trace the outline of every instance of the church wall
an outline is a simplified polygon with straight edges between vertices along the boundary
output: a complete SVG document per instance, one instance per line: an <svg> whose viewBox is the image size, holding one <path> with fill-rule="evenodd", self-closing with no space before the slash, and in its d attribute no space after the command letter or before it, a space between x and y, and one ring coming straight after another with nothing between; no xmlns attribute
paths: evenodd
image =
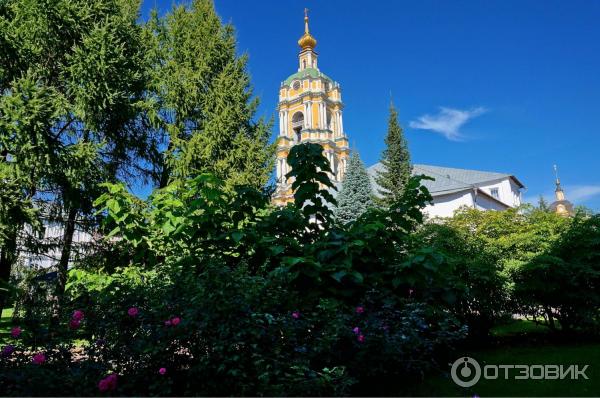
<svg viewBox="0 0 600 398"><path fill-rule="evenodd" d="M42 243L47 246L47 249L38 254L31 253L26 249L24 245L19 244L19 260L25 265L32 268L48 268L56 265L60 259L61 255L61 247L59 243L62 239L64 234L64 226L58 223L42 220L44 232ZM82 226L76 224L72 242L73 250L69 264L76 260L78 253L82 253L84 250L83 246L92 242L93 238L91 234L83 230ZM27 224L24 228L25 235L33 234L32 228Z"/></svg>
<svg viewBox="0 0 600 398"><path fill-rule="evenodd" d="M433 197L433 205L428 205L423 211L430 217L451 217L454 215L454 211L463 206L473 207L473 194L469 191L464 191L446 195Z"/></svg>
<svg viewBox="0 0 600 398"><path fill-rule="evenodd" d="M499 195L499 200L507 205L516 207L521 204L521 196L519 186L510 178L506 178L492 183L479 185L479 187L487 193L491 195L492 188L497 188Z"/></svg>
<svg viewBox="0 0 600 398"><path fill-rule="evenodd" d="M508 209L507 207L488 197L484 195L480 194L475 197L475 208L479 210L497 210L499 211Z"/></svg>

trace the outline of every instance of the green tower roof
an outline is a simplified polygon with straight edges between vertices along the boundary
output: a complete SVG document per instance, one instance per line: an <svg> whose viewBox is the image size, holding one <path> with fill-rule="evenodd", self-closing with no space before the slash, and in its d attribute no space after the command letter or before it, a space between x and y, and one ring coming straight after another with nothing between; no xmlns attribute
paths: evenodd
<svg viewBox="0 0 600 398"><path fill-rule="evenodd" d="M314 68L307 68L300 71L288 77L284 82L285 85L289 85L292 81L297 79L299 80L303 79L307 77L316 78L322 78L327 80L333 83L333 80L321 72Z"/></svg>

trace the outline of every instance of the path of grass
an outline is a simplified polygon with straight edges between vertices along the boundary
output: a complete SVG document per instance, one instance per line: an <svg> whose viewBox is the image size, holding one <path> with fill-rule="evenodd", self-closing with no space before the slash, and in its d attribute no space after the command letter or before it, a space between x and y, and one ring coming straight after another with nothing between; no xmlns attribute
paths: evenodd
<svg viewBox="0 0 600 398"><path fill-rule="evenodd" d="M530 320L514 320L514 321L499 325L493 328L491 331L492 336L508 336L520 334L525 333L531 334L532 333L539 333L541 334L550 332L549 328L545 326L534 322Z"/></svg>
<svg viewBox="0 0 600 398"><path fill-rule="evenodd" d="M464 354L477 360L482 368L487 364L507 364L576 365L589 365L585 373L589 379L571 380L516 380L512 377L508 380L501 379L493 380L488 380L482 377L475 386L468 388L461 388L456 385L447 377L434 377L427 380L422 391L423 395L438 396L525 396L597 396L600 391L600 344L577 344L564 346L525 347L517 348L503 347L498 349L472 352ZM517 372L508 374L513 375Z"/></svg>
<svg viewBox="0 0 600 398"><path fill-rule="evenodd" d="M518 371L509 371L509 379L505 381L503 371L500 372L501 377L495 380L489 380L482 377L475 386L468 388L459 387L446 375L429 377L419 391L421 395L436 396L524 396L597 396L600 392L600 342L580 342L575 340L555 343L539 337L548 336L547 328L526 320L520 320L495 328L491 335L505 337L507 341L496 348L468 350L459 354L477 360L483 370L484 365L579 365L581 369L588 364L586 372L588 379L570 380L515 380L514 376Z"/></svg>
<svg viewBox="0 0 600 398"><path fill-rule="evenodd" d="M0 319L0 344L7 340L10 334L11 324L11 320L13 312L13 308L3 310Z"/></svg>

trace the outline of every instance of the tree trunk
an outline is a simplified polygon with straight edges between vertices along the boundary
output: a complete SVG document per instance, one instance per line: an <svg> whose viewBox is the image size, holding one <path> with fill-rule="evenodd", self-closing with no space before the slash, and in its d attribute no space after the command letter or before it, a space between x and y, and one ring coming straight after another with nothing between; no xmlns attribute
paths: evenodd
<svg viewBox="0 0 600 398"><path fill-rule="evenodd" d="M11 231L5 242L4 246L0 248L0 283L3 285L8 284L11 272L12 266L16 260L17 254L17 233L15 229L14 231ZM7 304L9 295L9 292L0 289L0 313Z"/></svg>
<svg viewBox="0 0 600 398"><path fill-rule="evenodd" d="M163 188L167 186L168 184L169 179L170 175L170 171L167 165L165 164L161 173L161 175L159 183L159 188Z"/></svg>
<svg viewBox="0 0 600 398"><path fill-rule="evenodd" d="M68 217L65 225L65 229L63 235L63 245L59 262L57 268L57 283L55 293L56 299L55 306L52 317L52 324L57 325L60 317L60 313L63 307L64 301L63 299L68 275L68 266L71 254L73 237L75 230L75 223L77 212L77 208L73 205L68 212Z"/></svg>
<svg viewBox="0 0 600 398"><path fill-rule="evenodd" d="M555 323L554 321L554 317L550 308L549 307L545 307L544 309L548 319L549 326L552 331L555 331L556 329Z"/></svg>

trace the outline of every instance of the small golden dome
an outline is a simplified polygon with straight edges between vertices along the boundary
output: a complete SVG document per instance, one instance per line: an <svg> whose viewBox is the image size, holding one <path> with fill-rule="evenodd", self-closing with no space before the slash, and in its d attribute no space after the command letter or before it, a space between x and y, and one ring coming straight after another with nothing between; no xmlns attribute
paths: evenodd
<svg viewBox="0 0 600 398"><path fill-rule="evenodd" d="M311 35L309 31L308 20L308 9L305 8L305 15L304 19L305 25L305 32L303 36L298 40L298 44L303 50L306 49L314 49L314 47L316 47L317 42L315 38Z"/></svg>

